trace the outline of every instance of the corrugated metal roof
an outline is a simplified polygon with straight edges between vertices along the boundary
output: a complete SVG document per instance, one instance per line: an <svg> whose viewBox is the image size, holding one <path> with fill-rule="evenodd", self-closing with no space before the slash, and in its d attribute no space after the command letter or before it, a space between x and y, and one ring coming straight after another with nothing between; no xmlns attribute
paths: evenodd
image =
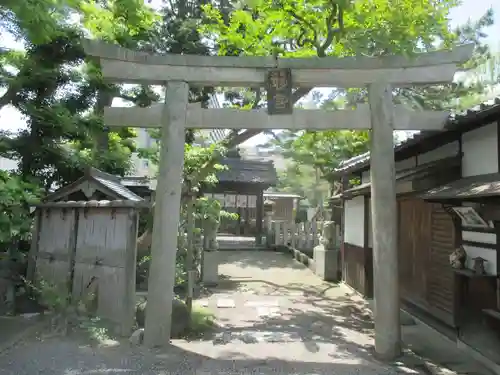
<svg viewBox="0 0 500 375"><path fill-rule="evenodd" d="M94 177L94 179L114 192L125 199L132 201L142 201L143 199L134 193L119 182L110 180L100 177Z"/></svg>
<svg viewBox="0 0 500 375"><path fill-rule="evenodd" d="M458 130L459 132L464 127L470 126L471 122L477 120L481 120L477 117L482 117L496 113L500 114L500 98L494 98L473 107L465 111L455 112L451 114L445 126L444 131ZM336 170L340 174L348 172L354 172L369 165L370 159L370 152L366 152L342 162ZM417 144L425 139L442 134L443 134L443 131L425 131L423 132L416 132L408 137L407 139L398 142L394 145L396 153L412 145Z"/></svg>

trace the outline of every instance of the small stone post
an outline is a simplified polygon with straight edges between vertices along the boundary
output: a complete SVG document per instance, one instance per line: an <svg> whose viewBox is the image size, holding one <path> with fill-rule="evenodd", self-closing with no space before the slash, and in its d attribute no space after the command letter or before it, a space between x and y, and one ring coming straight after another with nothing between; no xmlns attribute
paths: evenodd
<svg viewBox="0 0 500 375"><path fill-rule="evenodd" d="M215 285L219 282L218 275L218 264L219 262L218 245L216 238L218 230L219 224L213 221L206 220L204 223L204 231L202 272L202 280L205 285Z"/></svg>
<svg viewBox="0 0 500 375"><path fill-rule="evenodd" d="M315 265L315 273L325 281L339 281L340 268L339 259L340 248L338 245L338 239L335 238L337 231L335 222L331 221L324 221L322 229L322 234L320 240L320 244L314 248L313 258Z"/></svg>
<svg viewBox="0 0 500 375"><path fill-rule="evenodd" d="M191 314L192 308L192 301L193 297L196 273L194 261L195 253L195 217L194 219L195 210L196 198L193 194L189 199L187 206L187 241L186 266L188 286L188 292L186 298L186 304L188 308L189 313Z"/></svg>
<svg viewBox="0 0 500 375"><path fill-rule="evenodd" d="M266 241L265 242L266 247L269 248L273 247L274 245L275 240L273 239L274 227L272 219L273 219L274 209L274 202L270 200L265 200L263 204L264 208L265 222L266 223L265 228L266 228L265 237Z"/></svg>

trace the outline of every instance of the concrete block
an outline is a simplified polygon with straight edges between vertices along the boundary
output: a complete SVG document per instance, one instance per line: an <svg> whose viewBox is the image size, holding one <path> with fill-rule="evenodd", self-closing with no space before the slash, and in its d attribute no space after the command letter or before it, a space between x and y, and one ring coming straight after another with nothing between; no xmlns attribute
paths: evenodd
<svg viewBox="0 0 500 375"><path fill-rule="evenodd" d="M202 268L203 266L202 273L203 277L202 281L206 284L217 284L219 280L218 279L218 275L219 255L217 251L205 251L203 255L203 263Z"/></svg>
<svg viewBox="0 0 500 375"><path fill-rule="evenodd" d="M339 277L340 266L339 261L339 250L335 249L326 249L321 245L314 247L313 257L315 265L315 273L321 278L326 281L340 281L338 275Z"/></svg>

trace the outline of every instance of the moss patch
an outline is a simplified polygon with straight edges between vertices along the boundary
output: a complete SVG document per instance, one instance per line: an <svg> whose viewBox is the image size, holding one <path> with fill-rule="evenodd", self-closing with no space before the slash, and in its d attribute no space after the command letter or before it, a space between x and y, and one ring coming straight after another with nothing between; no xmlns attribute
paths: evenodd
<svg viewBox="0 0 500 375"><path fill-rule="evenodd" d="M193 304L190 322L188 330L186 332L186 336L190 338L200 338L205 336L211 333L216 326L215 321L215 316L208 308L194 304Z"/></svg>

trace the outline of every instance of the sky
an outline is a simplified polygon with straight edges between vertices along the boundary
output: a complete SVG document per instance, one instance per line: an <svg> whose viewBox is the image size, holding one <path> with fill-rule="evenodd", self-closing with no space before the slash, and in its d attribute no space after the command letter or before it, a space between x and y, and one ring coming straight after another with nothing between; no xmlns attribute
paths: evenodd
<svg viewBox="0 0 500 375"><path fill-rule="evenodd" d="M461 5L453 10L450 15L450 21L452 26L461 25L471 18L472 22L482 16L489 7L494 9L496 24L487 30L488 37L487 41L496 51L500 45L500 0L463 0ZM26 127L25 122L18 112L10 106L6 106L0 110L0 129L14 131ZM252 146L266 142L267 137L263 135L258 135L247 141L242 145ZM0 42L0 46L6 48L19 48L15 41L11 39L6 38Z"/></svg>

